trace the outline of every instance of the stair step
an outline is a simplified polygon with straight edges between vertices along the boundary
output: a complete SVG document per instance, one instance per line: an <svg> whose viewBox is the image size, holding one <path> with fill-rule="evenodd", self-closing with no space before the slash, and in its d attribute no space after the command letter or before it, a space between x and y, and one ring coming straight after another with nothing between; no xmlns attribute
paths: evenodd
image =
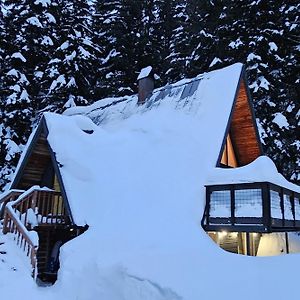
<svg viewBox="0 0 300 300"><path fill-rule="evenodd" d="M4 251L0 251L0 254L6 254L8 252Z"/></svg>
<svg viewBox="0 0 300 300"><path fill-rule="evenodd" d="M48 256L46 253L42 255L37 255L38 258L47 258Z"/></svg>
<svg viewBox="0 0 300 300"><path fill-rule="evenodd" d="M37 260L38 258L38 262L43 262L47 261L47 257L38 257Z"/></svg>

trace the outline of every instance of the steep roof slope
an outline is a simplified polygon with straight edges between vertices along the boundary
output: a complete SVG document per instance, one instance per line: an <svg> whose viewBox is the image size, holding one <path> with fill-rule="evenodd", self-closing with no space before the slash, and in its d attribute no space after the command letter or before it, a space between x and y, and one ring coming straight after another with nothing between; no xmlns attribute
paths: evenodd
<svg viewBox="0 0 300 300"><path fill-rule="evenodd" d="M229 115L242 73L243 64L237 63L228 67L207 73L201 74L192 79L185 79L175 83L154 90L143 106L137 106L137 95L127 96L119 98L109 98L103 99L87 107L73 107L68 109L63 113L66 115L74 115L79 114L87 116L92 119L95 124L100 125L126 118L134 114L147 111L162 105L171 107L176 110L180 110L194 114L200 115L203 117L201 121L204 126L207 119L214 119L214 128L220 127L221 124L217 124L219 115L228 119Z"/></svg>
<svg viewBox="0 0 300 300"><path fill-rule="evenodd" d="M82 116L75 116L71 118L52 114L45 114L45 119L49 132L48 141L61 167L60 171L62 176L75 222L79 224L85 223L92 224L99 219L100 212L91 212L90 209L96 205L98 201L106 201L107 194L101 194L105 189L104 185L109 185L111 197L122 198L122 194L116 194L116 190L125 189L134 192L139 188L140 192L139 198L148 191L147 182L151 182L151 177L159 178L158 173L169 172L172 164L180 163L188 165L187 161L195 162L199 161L198 167L201 172L195 179L199 181L199 176L204 178L207 169L215 166L220 151L241 73L242 65L237 64L227 68L202 75L191 81L187 81L155 91L144 106L136 106L136 95L102 109L98 105L97 112L92 108L86 108L86 113L100 128ZM168 179L161 177L161 184L165 185ZM86 201L88 205L82 205L82 201ZM196 144L190 149L191 142ZM176 173L181 177L180 169ZM74 112L73 108L68 114Z"/></svg>

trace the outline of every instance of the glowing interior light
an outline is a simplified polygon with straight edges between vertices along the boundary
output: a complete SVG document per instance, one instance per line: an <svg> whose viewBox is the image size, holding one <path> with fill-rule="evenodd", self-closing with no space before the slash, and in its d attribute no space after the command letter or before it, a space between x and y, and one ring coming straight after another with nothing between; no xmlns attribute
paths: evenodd
<svg viewBox="0 0 300 300"><path fill-rule="evenodd" d="M222 231L218 233L219 237L221 238L226 236L227 234L227 232L226 231Z"/></svg>
<svg viewBox="0 0 300 300"><path fill-rule="evenodd" d="M233 238L236 238L238 235L238 233L236 232L232 232L231 234Z"/></svg>

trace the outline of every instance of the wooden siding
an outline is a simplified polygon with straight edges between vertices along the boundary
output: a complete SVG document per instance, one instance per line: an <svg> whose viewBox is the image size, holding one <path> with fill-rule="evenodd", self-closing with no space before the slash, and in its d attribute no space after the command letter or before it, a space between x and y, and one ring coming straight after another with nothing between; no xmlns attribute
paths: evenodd
<svg viewBox="0 0 300 300"><path fill-rule="evenodd" d="M233 113L231 120L230 129L230 134L239 166L243 166L248 164L255 160L259 156L261 155L261 151L259 138L257 134L255 120L253 116L251 107L250 106L246 88L244 80L242 80L237 96Z"/></svg>
<svg viewBox="0 0 300 300"><path fill-rule="evenodd" d="M45 185L43 181L45 180L44 178L47 173L47 169L51 166L51 158L46 137L44 133L41 133L29 157L20 179L17 188L22 189L27 189L34 185L38 185L42 186Z"/></svg>

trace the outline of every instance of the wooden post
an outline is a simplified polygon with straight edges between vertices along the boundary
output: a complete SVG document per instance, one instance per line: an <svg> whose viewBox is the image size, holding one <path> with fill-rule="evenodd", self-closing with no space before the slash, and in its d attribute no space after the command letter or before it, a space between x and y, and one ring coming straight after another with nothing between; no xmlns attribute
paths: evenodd
<svg viewBox="0 0 300 300"><path fill-rule="evenodd" d="M288 236L288 232L285 232L285 236L286 248L286 253L289 254L289 243Z"/></svg>
<svg viewBox="0 0 300 300"><path fill-rule="evenodd" d="M231 225L235 225L235 187L232 185L230 188L230 194L231 210Z"/></svg>
<svg viewBox="0 0 300 300"><path fill-rule="evenodd" d="M284 228L285 224L285 211L284 198L284 194L282 186L280 189L280 204L282 212L282 225Z"/></svg>
<svg viewBox="0 0 300 300"><path fill-rule="evenodd" d="M251 255L250 240L250 233L248 232L246 232L246 255L250 256Z"/></svg>
<svg viewBox="0 0 300 300"><path fill-rule="evenodd" d="M35 210L37 199L39 191L38 193L38 191L34 191L31 197L32 197L31 200L31 207L34 211Z"/></svg>
<svg viewBox="0 0 300 300"><path fill-rule="evenodd" d="M206 230L206 225L209 225L210 223L210 203L211 193L212 193L210 188L208 187L206 187L206 201L205 205L203 219L202 217L201 223L202 227ZM63 201L62 202L62 214L65 218L65 209Z"/></svg>
<svg viewBox="0 0 300 300"><path fill-rule="evenodd" d="M293 220L293 227L296 227L296 219L295 204L295 194L293 191L291 195L290 194L290 199L292 208Z"/></svg>
<svg viewBox="0 0 300 300"><path fill-rule="evenodd" d="M2 229L3 233L4 234L5 234L9 232L8 224L8 220L9 221L7 212L5 210L4 215L3 231Z"/></svg>
<svg viewBox="0 0 300 300"><path fill-rule="evenodd" d="M263 224L265 228L267 228L268 233L270 230L271 232L271 225L272 227L271 218L271 207L270 192L270 188L269 184L263 184L262 187L262 201L263 208L262 206L263 212Z"/></svg>

